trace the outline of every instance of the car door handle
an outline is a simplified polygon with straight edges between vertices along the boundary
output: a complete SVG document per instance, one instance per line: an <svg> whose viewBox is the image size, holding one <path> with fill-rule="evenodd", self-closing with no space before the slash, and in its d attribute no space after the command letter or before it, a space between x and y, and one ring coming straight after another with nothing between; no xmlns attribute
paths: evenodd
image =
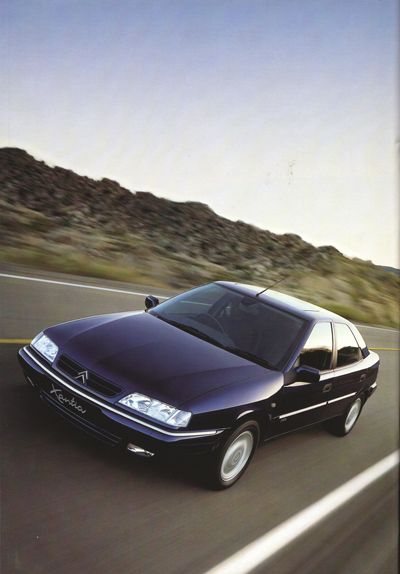
<svg viewBox="0 0 400 574"><path fill-rule="evenodd" d="M366 379L366 374L362 374L364 375L361 375L360 380L360 382L364 382Z"/></svg>
<svg viewBox="0 0 400 574"><path fill-rule="evenodd" d="M332 387L332 383L329 383L325 384L322 390L323 393L329 392L330 391Z"/></svg>

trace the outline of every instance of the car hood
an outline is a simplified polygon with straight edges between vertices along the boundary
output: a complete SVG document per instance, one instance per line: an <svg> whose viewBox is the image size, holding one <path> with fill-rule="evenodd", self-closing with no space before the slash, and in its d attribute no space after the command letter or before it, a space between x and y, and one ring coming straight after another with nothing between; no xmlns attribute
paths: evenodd
<svg viewBox="0 0 400 574"><path fill-rule="evenodd" d="M211 393L228 385L236 385L245 381L271 381L272 386L276 389L277 375L281 375L233 354L165 322L150 314L141 312L97 316L62 324L46 329L46 333L59 347L59 355L65 355L79 363L86 369L120 386L123 391L111 399L115 401L128 393L139 392L175 406L179 406L205 394Z"/></svg>

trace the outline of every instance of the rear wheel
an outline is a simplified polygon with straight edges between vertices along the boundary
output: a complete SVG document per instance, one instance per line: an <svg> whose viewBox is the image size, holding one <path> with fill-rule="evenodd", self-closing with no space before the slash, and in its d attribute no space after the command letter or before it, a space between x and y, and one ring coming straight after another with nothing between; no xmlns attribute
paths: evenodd
<svg viewBox="0 0 400 574"><path fill-rule="evenodd" d="M254 421L249 421L242 425L231 434L225 443L214 456L210 464L208 475L210 486L215 489L223 489L231 486L243 475L253 456L259 439L259 429L258 424Z"/></svg>
<svg viewBox="0 0 400 574"><path fill-rule="evenodd" d="M363 401L361 397L358 397L350 406L343 415L330 420L326 421L325 426L329 432L337 436L344 436L350 433L350 432L354 427L358 419L362 409Z"/></svg>

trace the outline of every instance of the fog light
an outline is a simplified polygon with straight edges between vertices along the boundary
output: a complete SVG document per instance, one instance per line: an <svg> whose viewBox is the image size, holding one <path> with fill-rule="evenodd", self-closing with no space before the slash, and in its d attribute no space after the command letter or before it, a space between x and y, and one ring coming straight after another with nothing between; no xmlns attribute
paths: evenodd
<svg viewBox="0 0 400 574"><path fill-rule="evenodd" d="M155 454L151 452L146 450L141 447L138 446L131 443L128 443L127 448L128 451L139 456L146 457L151 457Z"/></svg>

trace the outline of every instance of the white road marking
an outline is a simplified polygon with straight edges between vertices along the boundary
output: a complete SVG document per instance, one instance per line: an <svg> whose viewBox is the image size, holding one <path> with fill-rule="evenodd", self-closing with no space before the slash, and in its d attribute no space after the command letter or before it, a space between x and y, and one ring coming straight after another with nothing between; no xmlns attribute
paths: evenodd
<svg viewBox="0 0 400 574"><path fill-rule="evenodd" d="M246 574L255 569L287 545L296 539L373 483L398 465L399 461L399 451L395 451L380 461L359 474L318 501L282 523L209 571L205 574Z"/></svg>
<svg viewBox="0 0 400 574"><path fill-rule="evenodd" d="M149 294L147 293L130 291L89 285L70 282L66 282L55 280L46 279L34 277L11 274L0 273L0 277L16 279L60 285L96 290L110 292L120 293L141 296L146 296ZM391 328L376 327L367 325L363 325L355 324L359 328L367 328L380 330L398 333L399 331L395 329ZM170 297L159 295L154 295L160 299L167 299Z"/></svg>
<svg viewBox="0 0 400 574"><path fill-rule="evenodd" d="M399 330L394 328L388 328L378 327L369 325L361 324L363 325L357 324L355 324L357 328L361 329L363 328L374 329L391 332L394 333L399 333Z"/></svg>
<svg viewBox="0 0 400 574"><path fill-rule="evenodd" d="M55 280L31 277L25 276L0 273L0 277L16 279L52 284L74 287L81 288L103 291L127 294L141 296L146 296L150 293L137 292L125 290L95 286L70 282L66 282ZM154 295L160 299L166 299L169 297L158 295Z"/></svg>

